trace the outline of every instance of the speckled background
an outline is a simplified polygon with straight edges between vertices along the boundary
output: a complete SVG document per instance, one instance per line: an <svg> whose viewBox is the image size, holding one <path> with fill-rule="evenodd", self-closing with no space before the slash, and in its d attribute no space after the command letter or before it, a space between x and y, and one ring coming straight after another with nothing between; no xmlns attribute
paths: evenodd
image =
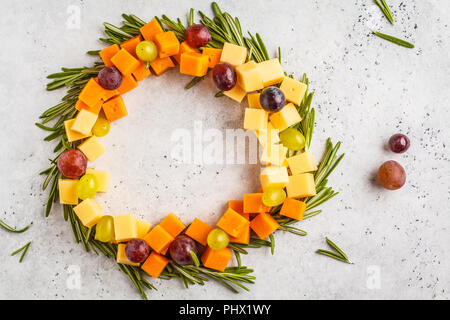
<svg viewBox="0 0 450 320"><path fill-rule="evenodd" d="M156 280L159 291L149 293L152 299L401 299L448 299L450 295L450 211L449 115L450 52L450 1L389 0L397 23L392 27L371 0L338 1L324 0L255 1L222 1L222 8L240 17L244 28L261 34L272 54L281 45L285 69L298 75L306 72L316 93L314 102L317 112L317 123L312 150L319 158L327 137L342 141L346 159L331 178L331 184L342 194L324 207L324 213L300 224L309 234L306 238L279 233L274 257L267 249L254 250L243 258L245 264L254 268L257 281L249 293L236 295L213 283L185 290L181 282ZM70 227L63 219L58 205L47 220L42 217L47 194L40 189L42 181L37 172L47 166L52 146L41 141L45 134L32 125L44 109L57 103L64 92L45 92L46 75L64 66L90 65L94 59L83 54L88 50L101 48L102 22L119 23L121 12L134 13L145 19L165 13L172 17L185 17L191 5L211 14L209 1L166 1L98 0L22 1L2 0L0 27L2 38L0 57L0 95L2 104L0 170L0 218L15 226L35 222L28 232L18 235L0 230L0 299L139 299L135 289L112 261L86 253L74 242ZM108 151L95 165L113 172L111 192L98 198L109 214L133 213L154 223L173 210L187 223L197 216L212 223L223 210L225 202L257 188L258 167L254 165L190 165L171 160L171 134L175 128L192 129L194 121L202 121L204 128L238 128L242 126L243 108L227 99L213 99L214 89L210 80L187 92L182 89L189 78L173 70L159 79L151 78L126 97L130 116L113 124L111 133L103 139ZM407 183L401 191L387 192L374 183L374 174L381 163L390 159L398 160L407 170ZM317 248L326 248L325 235L335 240L356 264L347 265L313 253ZM411 149L403 155L392 154L385 147L387 139L396 132L406 133L411 139ZM415 43L415 50L402 48L371 35L371 28L399 36ZM80 29L66 28L70 6L80 8ZM9 253L31 240L33 244L23 264ZM74 270L80 270L81 287L77 289L70 285Z"/></svg>

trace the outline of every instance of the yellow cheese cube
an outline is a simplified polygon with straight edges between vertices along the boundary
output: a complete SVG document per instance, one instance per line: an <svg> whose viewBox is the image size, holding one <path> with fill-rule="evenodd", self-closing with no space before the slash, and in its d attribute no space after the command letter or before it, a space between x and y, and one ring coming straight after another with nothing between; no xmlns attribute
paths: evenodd
<svg viewBox="0 0 450 320"><path fill-rule="evenodd" d="M247 108L245 109L244 124L244 129L249 130L265 130L267 129L268 119L268 114L265 110L259 109Z"/></svg>
<svg viewBox="0 0 450 320"><path fill-rule="evenodd" d="M312 196L316 195L316 190L315 186L314 175L310 173L302 173L304 174L294 175L289 177L289 182L286 187L288 198L303 198Z"/></svg>
<svg viewBox="0 0 450 320"><path fill-rule="evenodd" d="M125 242L137 238L137 221L134 215L129 214L114 216L115 241L120 242Z"/></svg>
<svg viewBox="0 0 450 320"><path fill-rule="evenodd" d="M282 166L283 167L266 167L262 172L260 176L260 180L263 190L271 187L280 188L285 188L289 181L288 171L286 167Z"/></svg>
<svg viewBox="0 0 450 320"><path fill-rule="evenodd" d="M100 141L96 136L92 136L92 137L83 142L82 144L78 146L78 150L79 148L84 154L87 158L89 162L93 162L101 156L106 150L102 143Z"/></svg>
<svg viewBox="0 0 450 320"><path fill-rule="evenodd" d="M260 160L263 163L278 166L284 166L288 149L281 144L275 144L273 145L267 145L263 150Z"/></svg>
<svg viewBox="0 0 450 320"><path fill-rule="evenodd" d="M136 267L140 265L139 263L134 263L130 261L126 255L126 244L118 244L117 251L117 255L116 259L117 263L122 264L133 266L137 266Z"/></svg>
<svg viewBox="0 0 450 320"><path fill-rule="evenodd" d="M311 151L308 150L303 153L294 156L289 158L287 158L288 165L293 175L297 175L303 173L311 172L317 170L317 166Z"/></svg>
<svg viewBox="0 0 450 320"><path fill-rule="evenodd" d="M143 239L146 234L151 230L152 226L151 224L145 221L141 220L137 220L137 238Z"/></svg>
<svg viewBox="0 0 450 320"><path fill-rule="evenodd" d="M102 216L102 209L99 203L93 199L89 198L82 202L73 209L77 216L83 224L85 226L89 228L93 227L99 221Z"/></svg>
<svg viewBox="0 0 450 320"><path fill-rule="evenodd" d="M234 85L236 86L232 89L228 91L224 91L223 94L228 97L240 103L241 103L244 98L246 94L245 90L243 90L240 86L236 85Z"/></svg>
<svg viewBox="0 0 450 320"><path fill-rule="evenodd" d="M78 114L71 128L71 130L77 132L86 136L90 135L93 127L98 118L98 115L89 111L82 109Z"/></svg>
<svg viewBox="0 0 450 320"><path fill-rule="evenodd" d="M68 142L72 142L77 141L88 137L92 134L87 135L76 132L71 129L76 119L72 119L64 122L65 129L68 140Z"/></svg>
<svg viewBox="0 0 450 320"><path fill-rule="evenodd" d="M254 61L250 61L246 63L236 67L237 78L237 82L239 86L247 92L257 91L264 88L263 81L259 67L259 65Z"/></svg>
<svg viewBox="0 0 450 320"><path fill-rule="evenodd" d="M282 82L285 76L284 72L278 59L276 58L259 63L260 69L261 74L264 86L265 87L274 85L279 83Z"/></svg>
<svg viewBox="0 0 450 320"><path fill-rule="evenodd" d="M264 147L271 145L277 144L280 140L279 134L279 130L274 128L270 121L267 125L267 129L265 130L261 130L255 131L257 137L260 144Z"/></svg>
<svg viewBox="0 0 450 320"><path fill-rule="evenodd" d="M295 124L301 121L301 117L297 110L297 108L291 103L290 103L283 107L281 111L271 114L270 119L271 124L272 123L273 127L282 131Z"/></svg>
<svg viewBox="0 0 450 320"><path fill-rule="evenodd" d="M78 183L78 180L63 179L59 179L58 184L60 204L77 205L78 203L78 197L76 192L76 188Z"/></svg>
<svg viewBox="0 0 450 320"><path fill-rule="evenodd" d="M98 187L98 192L107 192L109 186L110 178L110 172L105 171L101 171L90 168L86 169L86 174L90 174L94 175L97 181Z"/></svg>
<svg viewBox="0 0 450 320"><path fill-rule="evenodd" d="M222 51L220 62L226 62L230 64L235 67L242 64L246 61L247 57L247 49L246 47L242 47L234 44L228 43L224 43L224 45Z"/></svg>
<svg viewBox="0 0 450 320"><path fill-rule="evenodd" d="M285 77L280 87L280 90L284 93L286 100L295 104L296 105L300 105L302 101L307 89L307 85L301 82L288 77Z"/></svg>
<svg viewBox="0 0 450 320"><path fill-rule="evenodd" d="M261 109L263 109L260 103L260 93L251 93L253 94L248 94L247 98L248 98L249 109L250 108Z"/></svg>

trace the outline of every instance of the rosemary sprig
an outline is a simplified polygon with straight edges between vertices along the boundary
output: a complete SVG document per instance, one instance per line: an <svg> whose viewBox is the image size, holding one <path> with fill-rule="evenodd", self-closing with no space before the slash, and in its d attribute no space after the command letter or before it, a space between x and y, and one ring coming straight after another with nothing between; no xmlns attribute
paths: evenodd
<svg viewBox="0 0 450 320"><path fill-rule="evenodd" d="M414 44L408 42L404 40L382 33L375 31L373 31L373 34L377 35L379 37L384 39L401 46L408 48L413 48L415 47Z"/></svg>
<svg viewBox="0 0 450 320"><path fill-rule="evenodd" d="M333 241L328 238L325 239L327 243L335 252L330 251L322 249L317 249L316 253L328 256L334 259L351 264L353 264L354 263L350 261L347 256Z"/></svg>
<svg viewBox="0 0 450 320"><path fill-rule="evenodd" d="M395 21L391 11L385 0L383 0L377 1L379 0L374 0L374 1L378 6L392 25ZM382 2L380 4L380 1Z"/></svg>
<svg viewBox="0 0 450 320"><path fill-rule="evenodd" d="M33 223L32 221L28 226L27 226L21 229L16 229L10 226L4 222L5 221L0 220L0 227L7 231L14 233L22 233L26 231L30 228Z"/></svg>
<svg viewBox="0 0 450 320"><path fill-rule="evenodd" d="M12 253L11 256L14 256L19 253L22 252L22 254L20 258L19 263L22 263L27 252L32 242L30 241L25 245Z"/></svg>

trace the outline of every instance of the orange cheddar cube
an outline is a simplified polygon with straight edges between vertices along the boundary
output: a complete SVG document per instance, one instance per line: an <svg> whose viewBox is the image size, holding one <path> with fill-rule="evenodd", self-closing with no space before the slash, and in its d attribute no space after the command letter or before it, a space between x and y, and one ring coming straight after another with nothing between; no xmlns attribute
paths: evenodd
<svg viewBox="0 0 450 320"><path fill-rule="evenodd" d="M243 208L243 200L230 200L228 203L229 208L233 209L235 211L241 215L248 220L249 220L249 213L244 213Z"/></svg>
<svg viewBox="0 0 450 320"><path fill-rule="evenodd" d="M119 93L117 90L108 90L104 89L104 93L105 93L102 99L101 104L102 104L103 102L108 100L120 94ZM98 78L95 78L95 80L99 85L99 81ZM98 111L99 112L101 108L101 105ZM88 111L90 111L89 109Z"/></svg>
<svg viewBox="0 0 450 320"><path fill-rule="evenodd" d="M217 226L233 237L239 236L249 224L249 221L241 215L232 209L230 207L224 214L221 218L217 224Z"/></svg>
<svg viewBox="0 0 450 320"><path fill-rule="evenodd" d="M247 226L241 234L240 234L236 237L234 237L230 236L229 239L231 243L248 244L249 244L250 240L250 226Z"/></svg>
<svg viewBox="0 0 450 320"><path fill-rule="evenodd" d="M151 75L151 73L150 68L146 68L146 63L141 61L140 60L140 64L132 73L133 76L136 81L141 81Z"/></svg>
<svg viewBox="0 0 450 320"><path fill-rule="evenodd" d="M251 228L261 239L265 239L269 236L276 230L280 227L278 223L276 221L270 214L265 213L261 213L253 219L250 223Z"/></svg>
<svg viewBox="0 0 450 320"><path fill-rule="evenodd" d="M111 58L120 51L120 47L116 44L114 44L110 46L102 50L101 50L99 54L105 65L105 66L110 67L108 66L113 66L113 63L111 62Z"/></svg>
<svg viewBox="0 0 450 320"><path fill-rule="evenodd" d="M269 212L271 208L264 205L262 201L262 197L263 193L253 193L249 194L244 194L243 207L243 212L246 213L262 213Z"/></svg>
<svg viewBox="0 0 450 320"><path fill-rule="evenodd" d="M139 60L138 60L126 50L125 49L121 49L118 53L111 58L111 61L114 65L122 74L123 75L128 75L139 66Z"/></svg>
<svg viewBox="0 0 450 320"><path fill-rule="evenodd" d="M154 41L154 38L157 34L165 32L164 31L157 19L154 19L148 23L142 27L141 26L140 31L145 40L150 41Z"/></svg>
<svg viewBox="0 0 450 320"><path fill-rule="evenodd" d="M156 34L153 41L154 41L158 48L159 56L159 58L164 58L176 55L179 53L180 45L180 43L178 39L173 31L167 31L165 32Z"/></svg>
<svg viewBox="0 0 450 320"><path fill-rule="evenodd" d="M160 226L166 230L173 238L177 237L186 227L183 223L175 214L171 213L160 223Z"/></svg>
<svg viewBox="0 0 450 320"><path fill-rule="evenodd" d="M204 246L208 245L207 244L207 238L209 234L214 228L210 226L204 222L196 218L194 220L188 228L185 233L186 235L190 237Z"/></svg>
<svg viewBox="0 0 450 320"><path fill-rule="evenodd" d="M208 68L208 56L203 55L199 53L191 52L188 52L181 54L180 65L180 73L193 76L201 77L207 74Z"/></svg>
<svg viewBox="0 0 450 320"><path fill-rule="evenodd" d="M96 108L101 101L105 94L105 90L98 84L94 78L91 78L87 83L79 95L79 100L80 100L90 108Z"/></svg>
<svg viewBox="0 0 450 320"><path fill-rule="evenodd" d="M214 68L216 64L217 64L221 61L220 60L222 53L222 49L210 48L205 47L203 50L202 54L208 56L208 61L209 59L208 66L210 68Z"/></svg>
<svg viewBox="0 0 450 320"><path fill-rule="evenodd" d="M299 221L303 219L306 208L306 203L292 198L287 198L283 204L283 205L280 211L280 215L288 217Z"/></svg>
<svg viewBox="0 0 450 320"><path fill-rule="evenodd" d="M80 100L77 100L76 104L75 102L75 107L78 111L85 110L97 114L99 114L103 104L103 100L100 100L95 107L90 107Z"/></svg>
<svg viewBox="0 0 450 320"><path fill-rule="evenodd" d="M106 118L109 122L112 122L121 118L127 115L128 115L126 107L122 97L118 95L118 97L112 99L108 101L103 104L103 110L105 114Z"/></svg>
<svg viewBox="0 0 450 320"><path fill-rule="evenodd" d="M192 52L199 53L199 50L195 48L190 47L187 43L188 42L182 42L180 45L180 49L178 54L174 56L174 58L179 64L181 60L181 56L183 53Z"/></svg>
<svg viewBox="0 0 450 320"><path fill-rule="evenodd" d="M118 91L120 95L122 95L138 87L138 84L134 77L131 75L126 75L122 77L122 83L118 89L116 90Z"/></svg>
<svg viewBox="0 0 450 320"><path fill-rule="evenodd" d="M168 58L158 58L149 63L151 64L150 65L157 76L161 75L169 69L176 66L175 65L171 58L167 57Z"/></svg>
<svg viewBox="0 0 450 320"><path fill-rule="evenodd" d="M154 278L158 278L164 270L169 262L169 260L165 257L161 255L154 252L153 251L141 267L146 273Z"/></svg>
<svg viewBox="0 0 450 320"><path fill-rule="evenodd" d="M132 38L124 42L120 45L121 48L126 50L127 51L134 57L137 59L138 59L136 52L136 48L138 44L142 41L142 39L140 35L137 36Z"/></svg>
<svg viewBox="0 0 450 320"><path fill-rule="evenodd" d="M164 228L159 225L158 225L150 231L143 239L152 249L158 253L160 253L167 249L174 239Z"/></svg>
<svg viewBox="0 0 450 320"><path fill-rule="evenodd" d="M221 250L212 250L212 249L208 247L203 254L201 258L203 265L208 268L223 272L226 268L230 261L232 256L232 252L229 248L225 248Z"/></svg>

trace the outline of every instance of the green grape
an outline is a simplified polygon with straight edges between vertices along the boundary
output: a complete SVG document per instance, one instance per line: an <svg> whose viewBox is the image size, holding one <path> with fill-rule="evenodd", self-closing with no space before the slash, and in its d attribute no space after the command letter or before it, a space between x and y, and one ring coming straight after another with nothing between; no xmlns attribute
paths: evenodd
<svg viewBox="0 0 450 320"><path fill-rule="evenodd" d="M286 197L286 193L283 188L270 187L265 190L264 189L262 200L263 204L270 207L274 207L280 205L285 201Z"/></svg>
<svg viewBox="0 0 450 320"><path fill-rule="evenodd" d="M102 137L108 134L110 130L110 125L109 121L102 117L99 117L95 123L93 127L92 132L95 136L100 137Z"/></svg>
<svg viewBox="0 0 450 320"><path fill-rule="evenodd" d="M150 41L142 41L137 45L136 49L136 53L139 59L145 62L150 62L156 59L158 55L158 51L157 47L154 42Z"/></svg>
<svg viewBox="0 0 450 320"><path fill-rule="evenodd" d="M214 250L221 250L227 247L229 243L229 238L228 234L224 231L220 229L214 229L208 234L207 241L209 247Z"/></svg>
<svg viewBox="0 0 450 320"><path fill-rule="evenodd" d="M115 239L114 224L114 220L112 216L106 215L99 220L99 221L96 226L96 228L95 239L102 242L110 242L114 240Z"/></svg>
<svg viewBox="0 0 450 320"><path fill-rule="evenodd" d="M97 192L98 190L98 183L94 175L90 174L86 174L78 181L76 189L76 193L78 197L82 200L85 200L89 198L93 198Z"/></svg>
<svg viewBox="0 0 450 320"><path fill-rule="evenodd" d="M280 133L280 139L282 143L282 144L290 150L295 151L299 151L304 149L305 145L305 138L301 132L296 129L292 128L288 128Z"/></svg>

